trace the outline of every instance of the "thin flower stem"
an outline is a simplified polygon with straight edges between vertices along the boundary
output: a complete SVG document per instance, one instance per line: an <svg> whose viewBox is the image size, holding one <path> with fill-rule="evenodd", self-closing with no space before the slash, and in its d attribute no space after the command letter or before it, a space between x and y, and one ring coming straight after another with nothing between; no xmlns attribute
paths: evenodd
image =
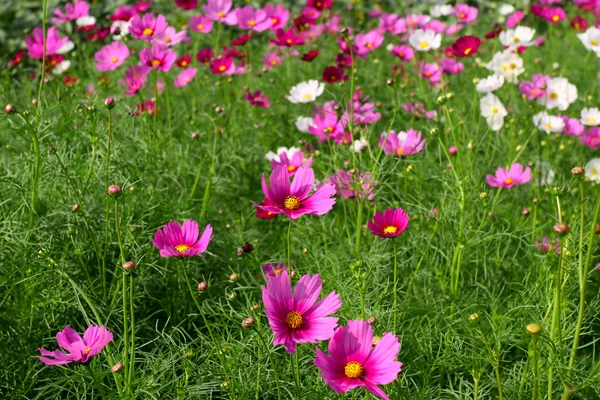
<svg viewBox="0 0 600 400"><path fill-rule="evenodd" d="M294 358L295 372L295 382L297 399L300 400L301 398L300 385L299 364L299 357L298 355L300 346L297 346L293 358Z"/></svg>
<svg viewBox="0 0 600 400"><path fill-rule="evenodd" d="M108 251L109 241L109 228L110 230L109 217L110 210L109 201L110 201L109 197L105 195L105 242L102 266L101 275L104 297L106 297L106 286L107 282L106 265L106 259ZM108 120L107 143L105 162L105 185L104 190L107 190L109 186L109 171L111 147L112 125L112 115L111 110L108 110Z"/></svg>
<svg viewBox="0 0 600 400"><path fill-rule="evenodd" d="M156 124L157 120L158 108L158 71L156 68L154 71L154 92L155 96L154 103L153 127L154 137L158 137L157 129Z"/></svg>
<svg viewBox="0 0 600 400"><path fill-rule="evenodd" d="M290 272L290 281L291 279L291 233L293 221L290 219L288 227L287 236L287 265Z"/></svg>
<svg viewBox="0 0 600 400"><path fill-rule="evenodd" d="M47 17L47 0L43 0L42 31L43 29L43 48L42 61L40 75L40 80L38 89L37 106L37 114L39 118L41 111L42 98L41 98L45 76L46 65L47 43L46 19Z"/></svg>
<svg viewBox="0 0 600 400"><path fill-rule="evenodd" d="M553 357L556 358L556 354L562 341L561 322L562 287L563 281L563 269L565 248L564 244L565 238L560 238L560 250L558 264L558 269L556 275L554 305L551 329L551 339L557 348L553 353ZM553 394L553 368L551 364L548 370L548 398L551 399ZM558 220L562 223L562 216L560 198L556 196Z"/></svg>
<svg viewBox="0 0 600 400"><path fill-rule="evenodd" d="M123 323L124 349L123 360L127 360L129 353L129 323L127 291L127 277L126 271L122 268L122 301ZM115 198L114 205L115 229L119 244L121 265L124 264L124 252L120 233L118 201ZM126 390L129 395L131 395L131 383L128 371L133 367L130 365L124 365L125 371L124 376L128 376L125 380L126 384Z"/></svg>
<svg viewBox="0 0 600 400"><path fill-rule="evenodd" d="M396 243L394 239L392 239L393 243L393 263L394 261L393 270L393 277L394 281L393 286L393 290L394 294L393 307L394 316L393 321L394 321L393 326L393 331L395 335L397 331L397 254Z"/></svg>
<svg viewBox="0 0 600 400"><path fill-rule="evenodd" d="M275 377L275 381L277 390L277 394L278 400L281 400L281 392L279 379L277 371L277 368L267 345L267 344L264 339L258 326L257 324L256 330L261 342L265 348L267 352Z"/></svg>
<svg viewBox="0 0 600 400"><path fill-rule="evenodd" d="M362 233L362 218L363 208L362 203L359 198L357 204L358 210L356 220L356 234L355 251L355 255L358 257L360 253L360 245Z"/></svg>
<svg viewBox="0 0 600 400"><path fill-rule="evenodd" d="M477 329L487 350L490 354L492 358L493 363L493 367L495 372L499 395L499 400L503 400L503 393L501 377L500 368L499 358L495 351L491 347L488 342L483 332L479 326Z"/></svg>
<svg viewBox="0 0 600 400"><path fill-rule="evenodd" d="M135 352L135 327L134 304L134 292L133 277L133 273L134 272L130 271L129 276L129 303L130 307L131 327L131 341L130 356L128 372L128 382L130 386L133 379L134 372Z"/></svg>
<svg viewBox="0 0 600 400"><path fill-rule="evenodd" d="M480 380L478 377L474 377L474 395L473 399L476 400L478 400L479 384Z"/></svg>
<svg viewBox="0 0 600 400"><path fill-rule="evenodd" d="M200 216L201 219L204 219L207 210L210 197L210 193L212 185L212 181L215 173L216 147L217 147L217 131L215 127L215 130L212 149L211 156L211 164L209 172L209 175L205 189L201 211Z"/></svg>
<svg viewBox="0 0 600 400"><path fill-rule="evenodd" d="M532 350L531 350L533 377L533 387L532 400L537 400L538 386L538 380L539 374L538 369L537 350L536 343L537 337L534 335L532 339Z"/></svg>

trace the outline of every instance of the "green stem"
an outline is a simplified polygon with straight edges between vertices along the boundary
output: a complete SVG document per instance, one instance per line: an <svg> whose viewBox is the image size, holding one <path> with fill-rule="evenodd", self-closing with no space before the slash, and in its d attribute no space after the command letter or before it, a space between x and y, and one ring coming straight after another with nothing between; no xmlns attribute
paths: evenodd
<svg viewBox="0 0 600 400"><path fill-rule="evenodd" d="M134 303L134 294L133 275L133 271L130 271L129 276L129 303L130 307L131 327L131 341L130 356L128 373L128 382L130 386L133 381L134 370L135 354L135 326Z"/></svg>
<svg viewBox="0 0 600 400"><path fill-rule="evenodd" d="M362 233L362 219L363 207L361 202L359 198L357 203L358 209L356 221L356 234L355 251L355 255L358 257L360 253L360 245Z"/></svg>
<svg viewBox="0 0 600 400"><path fill-rule="evenodd" d="M122 301L123 323L124 347L123 360L127 360L129 353L129 337L128 339L129 332L128 325L129 325L127 293L127 276L126 271L122 268ZM114 205L115 229L119 244L121 265L125 262L123 246L120 233L118 200L114 199ZM125 380L128 394L131 394L131 382L129 378L130 376L128 372L132 367L132 365L125 365L125 376L128 376Z"/></svg>
<svg viewBox="0 0 600 400"><path fill-rule="evenodd" d="M278 400L281 400L281 392L279 379L277 371L278 370L273 359L272 354L269 350L269 348L262 335L257 325L256 331L259 337L261 342L265 348L267 352L275 377L276 387L277 388Z"/></svg>
<svg viewBox="0 0 600 400"><path fill-rule="evenodd" d="M105 244L102 267L101 276L104 296L106 297L106 285L107 281L106 266L106 259L108 251L109 241L109 214L110 210L109 201L110 201L109 197L105 195ZM108 110L108 122L107 143L107 147L105 161L105 190L108 190L109 184L109 171L111 147L112 127L112 115L111 110Z"/></svg>
<svg viewBox="0 0 600 400"><path fill-rule="evenodd" d="M205 189L203 200L202 207L200 215L201 219L204 219L207 210L210 197L212 182L215 172L216 151L217 139L217 130L215 129L213 144L211 155L212 159L211 160L211 167L210 167L208 180Z"/></svg>
<svg viewBox="0 0 600 400"><path fill-rule="evenodd" d="M46 18L47 16L47 0L43 0L43 14L42 19L43 41L43 47L42 62L40 74L40 80L38 89L37 108L37 114L39 117L41 110L42 98L41 98L45 75L46 62L47 44Z"/></svg>
<svg viewBox="0 0 600 400"><path fill-rule="evenodd" d="M301 399L300 390L300 385L299 364L299 357L298 355L300 347L296 345L296 351L294 354L295 376L295 383L297 399L299 400Z"/></svg>
<svg viewBox="0 0 600 400"><path fill-rule="evenodd" d="M564 244L565 238L560 238L560 250L558 264L558 269L556 274L555 291L554 306L551 329L551 339L555 346L555 349L553 357L555 360L557 351L562 342L561 321L562 288L563 280L563 269L565 248ZM548 370L548 398L551 399L553 394L553 368L551 364ZM556 197L558 219L561 224L562 222L562 211L559 197Z"/></svg>
<svg viewBox="0 0 600 400"><path fill-rule="evenodd" d="M532 347L531 351L533 376L533 387L532 400L536 400L537 399L538 387L538 368L537 353L536 342L537 338L534 334L532 341Z"/></svg>
<svg viewBox="0 0 600 400"><path fill-rule="evenodd" d="M393 309L394 315L393 322L394 320L393 327L393 331L395 335L397 331L397 254L396 243L393 239L393 280L394 278L393 289L394 295L393 302Z"/></svg>
<svg viewBox="0 0 600 400"><path fill-rule="evenodd" d="M291 269L292 271L291 262L291 232L293 221L290 219L288 227L287 236L287 266L289 270L290 276L290 280L291 278Z"/></svg>

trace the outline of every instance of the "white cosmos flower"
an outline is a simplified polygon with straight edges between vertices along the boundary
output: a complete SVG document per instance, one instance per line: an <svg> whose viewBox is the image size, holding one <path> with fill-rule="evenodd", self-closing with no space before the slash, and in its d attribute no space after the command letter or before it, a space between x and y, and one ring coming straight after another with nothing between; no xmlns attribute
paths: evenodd
<svg viewBox="0 0 600 400"><path fill-rule="evenodd" d="M96 18L92 16L89 15L78 18L76 21L76 25L79 27L83 27L93 25L96 23Z"/></svg>
<svg viewBox="0 0 600 400"><path fill-rule="evenodd" d="M515 12L515 8L512 5L508 4L502 4L498 9L498 13L503 16L507 16Z"/></svg>
<svg viewBox="0 0 600 400"><path fill-rule="evenodd" d="M113 40L118 41L122 40L125 36L129 35L130 21L114 21L111 27L110 32L114 34L118 31L120 33L116 35L113 35Z"/></svg>
<svg viewBox="0 0 600 400"><path fill-rule="evenodd" d="M569 106L571 104L577 100L578 96L577 88L565 78L553 78L548 81L545 95L537 100L539 104L543 105L548 109L557 108L562 111L566 110Z"/></svg>
<svg viewBox="0 0 600 400"><path fill-rule="evenodd" d="M585 47L587 49L595 52L598 57L600 57L600 29L593 26L584 32L577 35L580 40Z"/></svg>
<svg viewBox="0 0 600 400"><path fill-rule="evenodd" d="M265 156L269 162L274 160L277 162L281 162L280 157L282 154L286 154L287 158L290 159L292 158L294 154L300 151L300 149L295 147L291 147L289 150L287 147L281 147L277 149L277 153L270 151L265 155Z"/></svg>
<svg viewBox="0 0 600 400"><path fill-rule="evenodd" d="M480 105L481 115L485 118L489 126L492 131L497 131L502 128L504 123L504 119L508 114L506 109L498 97L491 93L489 93L480 100Z"/></svg>
<svg viewBox="0 0 600 400"><path fill-rule="evenodd" d="M547 133L555 132L562 132L565 125L564 121L561 117L548 115L548 113L544 111L537 114L533 116L533 121L536 127L541 130Z"/></svg>
<svg viewBox="0 0 600 400"><path fill-rule="evenodd" d="M435 18L439 18L443 16L447 16L451 14L452 10L452 6L448 5L434 5L430 10L430 16Z"/></svg>
<svg viewBox="0 0 600 400"><path fill-rule="evenodd" d="M494 74L480 80L476 85L476 90L481 93L489 93L494 91L498 89L503 86L505 79L503 75Z"/></svg>
<svg viewBox="0 0 600 400"><path fill-rule="evenodd" d="M505 51L496 53L491 61L486 66L487 69L499 75L503 75L506 80L511 83L518 83L518 76L524 72L524 66L522 58L517 54L507 49Z"/></svg>
<svg viewBox="0 0 600 400"><path fill-rule="evenodd" d="M69 52L75 48L74 42L73 42L69 40L59 48L56 52L56 54L65 54Z"/></svg>
<svg viewBox="0 0 600 400"><path fill-rule="evenodd" d="M600 158L594 158L587 163L585 167L585 177L592 181L592 182L599 183L600 185Z"/></svg>
<svg viewBox="0 0 600 400"><path fill-rule="evenodd" d="M354 152L358 153L362 151L369 146L367 140L360 138L362 139L357 139L352 143L351 150Z"/></svg>
<svg viewBox="0 0 600 400"><path fill-rule="evenodd" d="M535 164L537 170L535 176L536 181L539 186L551 185L555 177L555 173L553 170L552 164L543 161L539 161Z"/></svg>
<svg viewBox="0 0 600 400"><path fill-rule="evenodd" d="M52 70L53 74L57 75L61 75L62 74L69 69L69 68L71 64L69 60L63 60L63 61L57 64L56 65Z"/></svg>
<svg viewBox="0 0 600 400"><path fill-rule="evenodd" d="M409 37L409 42L417 51L426 52L432 49L438 49L441 44L441 34L437 33L432 30L426 30L418 29Z"/></svg>
<svg viewBox="0 0 600 400"><path fill-rule="evenodd" d="M314 123L313 118L309 117L298 116L296 120L295 124L297 128L300 132L307 133L309 132L309 126L312 126Z"/></svg>
<svg viewBox="0 0 600 400"><path fill-rule="evenodd" d="M307 103L315 101L317 97L323 93L324 89L324 84L316 80L310 80L307 82L302 82L295 86L291 88L288 98L289 101L293 103Z"/></svg>
<svg viewBox="0 0 600 400"><path fill-rule="evenodd" d="M505 46L507 46L512 49L515 49L522 46L528 47L534 45L533 38L535 34L535 30L531 28L523 26L518 26L514 29L508 29L500 33L499 38L501 43Z"/></svg>
<svg viewBox="0 0 600 400"><path fill-rule="evenodd" d="M592 107L594 108L584 108L581 112L581 118L580 122L584 125L591 126L595 126L600 125L600 112L598 108L596 107Z"/></svg>

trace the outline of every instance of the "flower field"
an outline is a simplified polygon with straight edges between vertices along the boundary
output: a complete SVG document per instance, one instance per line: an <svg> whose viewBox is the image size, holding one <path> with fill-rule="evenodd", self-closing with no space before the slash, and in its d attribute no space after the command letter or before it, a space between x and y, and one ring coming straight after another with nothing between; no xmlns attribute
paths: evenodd
<svg viewBox="0 0 600 400"><path fill-rule="evenodd" d="M42 1L0 4L0 63L0 144L0 398L13 399L519 399L600 399L600 320L600 101L600 0L468 1L464 2L335 0L269 1L234 0Z"/></svg>

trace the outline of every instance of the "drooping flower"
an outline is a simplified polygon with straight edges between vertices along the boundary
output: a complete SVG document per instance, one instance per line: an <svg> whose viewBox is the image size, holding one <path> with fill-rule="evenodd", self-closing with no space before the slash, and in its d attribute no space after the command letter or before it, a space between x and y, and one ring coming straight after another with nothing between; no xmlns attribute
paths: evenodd
<svg viewBox="0 0 600 400"><path fill-rule="evenodd" d="M54 9L54 13L56 17L51 18L51 22L56 25L58 25L66 22L73 21L85 16L89 15L89 5L84 1L75 1L72 3L67 3L65 7L65 12L64 12L58 8Z"/></svg>
<svg viewBox="0 0 600 400"><path fill-rule="evenodd" d="M427 140L421 140L422 136L421 132L416 131L410 128L407 132L402 131L398 133L391 131L388 133L383 133L380 137L378 146L382 148L387 155L401 156L403 157L421 152Z"/></svg>
<svg viewBox="0 0 600 400"><path fill-rule="evenodd" d="M172 221L157 230L152 243L159 250L162 257L190 257L198 255L205 252L212 238L212 234L213 230L211 225L207 225L199 239L199 232L198 223L193 220L185 220L181 226L177 221Z"/></svg>
<svg viewBox="0 0 600 400"><path fill-rule="evenodd" d="M255 91L254 93L250 93L250 92L244 94L244 97L251 105L263 108L268 108L270 107L270 103L267 95L262 93L259 91Z"/></svg>
<svg viewBox="0 0 600 400"><path fill-rule="evenodd" d="M271 188L268 187L264 174L262 177L262 188L266 198L274 205L270 206L260 206L266 211L278 214L282 213L285 214L293 221L305 214L318 215L323 215L330 211L335 203L334 195L336 191L333 185L325 185L317 190L311 195L309 195L314 185L314 171L308 167L299 167L290 186L290 179L291 175L287 167L281 166L277 166L271 173L269 180Z"/></svg>
<svg viewBox="0 0 600 400"><path fill-rule="evenodd" d="M480 101L480 105L481 115L485 118L489 126L492 131L498 131L503 127L504 123L504 119L508 114L507 110L502 103L499 98L492 93L488 93L486 96L482 97Z"/></svg>
<svg viewBox="0 0 600 400"><path fill-rule="evenodd" d="M545 254L546 254L554 250L555 253L558 254L560 253L560 238L556 238L553 244L547 237L543 237L541 240L539 239L536 240L536 246L539 251Z"/></svg>
<svg viewBox="0 0 600 400"><path fill-rule="evenodd" d="M426 52L433 49L438 49L441 44L441 35L438 33L436 33L432 30L426 30L418 29L410 36L409 41L410 45L416 50L422 52Z"/></svg>
<svg viewBox="0 0 600 400"><path fill-rule="evenodd" d="M197 68L190 68L183 70L177 77L174 82L174 87L182 87L188 85L194 78L197 72Z"/></svg>
<svg viewBox="0 0 600 400"><path fill-rule="evenodd" d="M591 181L600 184L600 158L594 158L587 163L585 167L585 177Z"/></svg>
<svg viewBox="0 0 600 400"><path fill-rule="evenodd" d="M385 400L390 400L383 390L377 386L389 384L396 380L402 368L402 362L395 361L401 348L397 337L391 333L385 334L373 348L373 331L371 325L365 320L349 320L346 328L342 327L337 328L330 341L328 347L329 355L317 348L314 363L321 371L320 375L329 386L337 393L343 393L358 387L363 387L373 394Z"/></svg>
<svg viewBox="0 0 600 400"><path fill-rule="evenodd" d="M128 46L121 42L116 41L112 43L104 46L99 51L95 53L94 58L96 62L96 68L100 71L114 70L123 64L130 54Z"/></svg>
<svg viewBox="0 0 600 400"><path fill-rule="evenodd" d="M134 115L139 117L146 113L151 116L155 115L156 106L155 102L151 99L148 99L141 103L136 104L136 111L133 112Z"/></svg>
<svg viewBox="0 0 600 400"><path fill-rule="evenodd" d="M129 30L130 34L136 39L143 40L150 42L157 36L164 32L168 25L164 16L160 15L156 17L152 14L146 14L142 17L136 15L131 19Z"/></svg>
<svg viewBox="0 0 600 400"><path fill-rule="evenodd" d="M310 80L307 82L302 82L295 86L291 88L289 93L288 100L292 103L307 103L315 101L317 97L323 93L324 89L324 84L316 80Z"/></svg>
<svg viewBox="0 0 600 400"><path fill-rule="evenodd" d="M44 35L41 27L35 27L31 36L25 36L25 42L27 46L29 56L35 59L39 59L43 58L44 52ZM69 42L69 37L60 38L58 29L54 27L50 27L47 31L46 40L46 56L50 56L58 53L59 49Z"/></svg>
<svg viewBox="0 0 600 400"><path fill-rule="evenodd" d="M103 326L89 326L85 332L83 338L73 329L67 326L61 332L56 333L56 339L59 346L69 352L58 349L54 351L49 351L43 348L38 348L42 356L38 357L45 365L59 365L74 362L86 363L92 357L100 353L103 348L113 339L113 334Z"/></svg>
<svg viewBox="0 0 600 400"><path fill-rule="evenodd" d="M494 74L480 80L476 85L476 90L481 93L490 93L502 87L505 81L504 76L500 75Z"/></svg>
<svg viewBox="0 0 600 400"><path fill-rule="evenodd" d="M461 58L466 57L470 57L477 53L478 50L481 43L481 41L478 37L472 36L462 36L455 41L452 45L452 50L454 55Z"/></svg>
<svg viewBox="0 0 600 400"><path fill-rule="evenodd" d="M532 176L530 168L528 167L524 169L521 164L516 163L510 166L509 170L503 167L497 169L495 175L486 175L486 181L490 186L495 187L511 188L516 185L524 184L530 181Z"/></svg>
<svg viewBox="0 0 600 400"><path fill-rule="evenodd" d="M373 221L368 221L368 227L374 235L385 238L394 238L398 236L408 228L409 218L408 214L401 208L394 209L388 209L381 213L376 213L373 218Z"/></svg>
<svg viewBox="0 0 600 400"><path fill-rule="evenodd" d="M173 50L164 48L164 47L158 44L152 44L152 48L145 48L141 50L139 54L141 62L145 65L151 67L156 70L160 70L166 73L172 67L176 60L177 54Z"/></svg>
<svg viewBox="0 0 600 400"><path fill-rule="evenodd" d="M338 317L327 317L338 311L342 304L338 294L332 292L321 300L317 301L322 289L322 282L318 274L313 276L308 274L301 277L292 293L291 282L286 270L279 274L267 280L267 287L261 286L263 303L265 307L265 313L274 335L273 345L282 344L289 353L294 354L298 343L315 343L319 340L327 340L332 337L338 321Z"/></svg>

